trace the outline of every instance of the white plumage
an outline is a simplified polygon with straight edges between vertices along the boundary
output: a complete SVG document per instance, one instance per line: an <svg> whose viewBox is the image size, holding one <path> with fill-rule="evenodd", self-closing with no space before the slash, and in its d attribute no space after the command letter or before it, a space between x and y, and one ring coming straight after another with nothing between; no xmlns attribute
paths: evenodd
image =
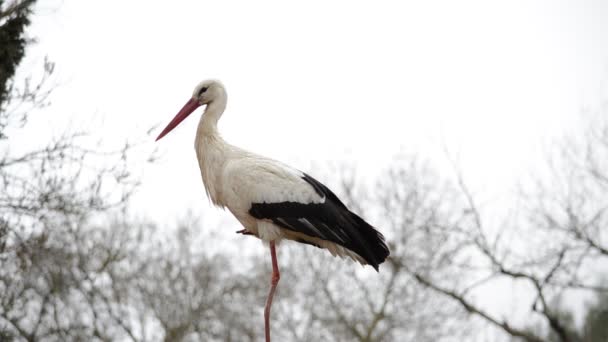
<svg viewBox="0 0 608 342"><path fill-rule="evenodd" d="M202 82L196 87L191 98L159 136L157 141L174 128L200 105L207 105L206 109L199 122L195 142L195 148L205 189L210 200L217 206L228 209L245 228L241 233L254 235L270 244L273 267L272 287L267 302L265 316L267 341L269 341L269 312L275 287L278 282L279 276L274 244L283 239L293 240L326 249L333 255L349 257L363 264L369 264L376 269L390 254L382 235L357 215L351 212L328 188L308 175L277 161L260 156L229 144L218 134L217 123L226 108L227 95L224 86L216 80Z"/></svg>

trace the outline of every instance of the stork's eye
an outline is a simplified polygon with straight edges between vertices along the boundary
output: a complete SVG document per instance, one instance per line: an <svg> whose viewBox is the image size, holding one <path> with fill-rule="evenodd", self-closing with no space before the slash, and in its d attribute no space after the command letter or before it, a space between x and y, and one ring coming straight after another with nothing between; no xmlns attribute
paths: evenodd
<svg viewBox="0 0 608 342"><path fill-rule="evenodd" d="M202 87L199 91L198 95L199 97L209 88L207 87Z"/></svg>

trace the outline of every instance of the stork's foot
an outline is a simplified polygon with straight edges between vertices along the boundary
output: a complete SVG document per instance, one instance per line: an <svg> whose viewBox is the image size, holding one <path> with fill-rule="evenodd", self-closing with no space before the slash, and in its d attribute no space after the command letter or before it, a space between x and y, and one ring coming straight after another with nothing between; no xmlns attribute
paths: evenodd
<svg viewBox="0 0 608 342"><path fill-rule="evenodd" d="M241 229L243 230L236 231L237 234L250 235L254 235L253 233L245 229Z"/></svg>

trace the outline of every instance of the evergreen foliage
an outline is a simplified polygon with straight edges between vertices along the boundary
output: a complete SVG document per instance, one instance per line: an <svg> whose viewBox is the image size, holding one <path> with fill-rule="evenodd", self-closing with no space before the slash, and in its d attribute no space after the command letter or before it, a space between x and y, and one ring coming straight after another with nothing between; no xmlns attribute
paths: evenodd
<svg viewBox="0 0 608 342"><path fill-rule="evenodd" d="M28 43L23 30L30 24L29 16L31 15L31 7L35 1L31 0L10 2L6 5L4 0L0 0L0 109L3 106L9 95L11 87L11 80L15 73L15 71L25 54L25 48Z"/></svg>

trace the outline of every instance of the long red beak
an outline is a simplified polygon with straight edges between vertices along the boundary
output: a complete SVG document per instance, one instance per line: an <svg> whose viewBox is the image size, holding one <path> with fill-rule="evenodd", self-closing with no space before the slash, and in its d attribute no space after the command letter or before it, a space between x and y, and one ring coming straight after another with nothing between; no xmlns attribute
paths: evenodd
<svg viewBox="0 0 608 342"><path fill-rule="evenodd" d="M156 139L155 141L157 141L163 137L167 134L173 129L177 126L189 115L197 108L201 105L198 101L194 99L190 99L183 107L173 119L164 129Z"/></svg>

